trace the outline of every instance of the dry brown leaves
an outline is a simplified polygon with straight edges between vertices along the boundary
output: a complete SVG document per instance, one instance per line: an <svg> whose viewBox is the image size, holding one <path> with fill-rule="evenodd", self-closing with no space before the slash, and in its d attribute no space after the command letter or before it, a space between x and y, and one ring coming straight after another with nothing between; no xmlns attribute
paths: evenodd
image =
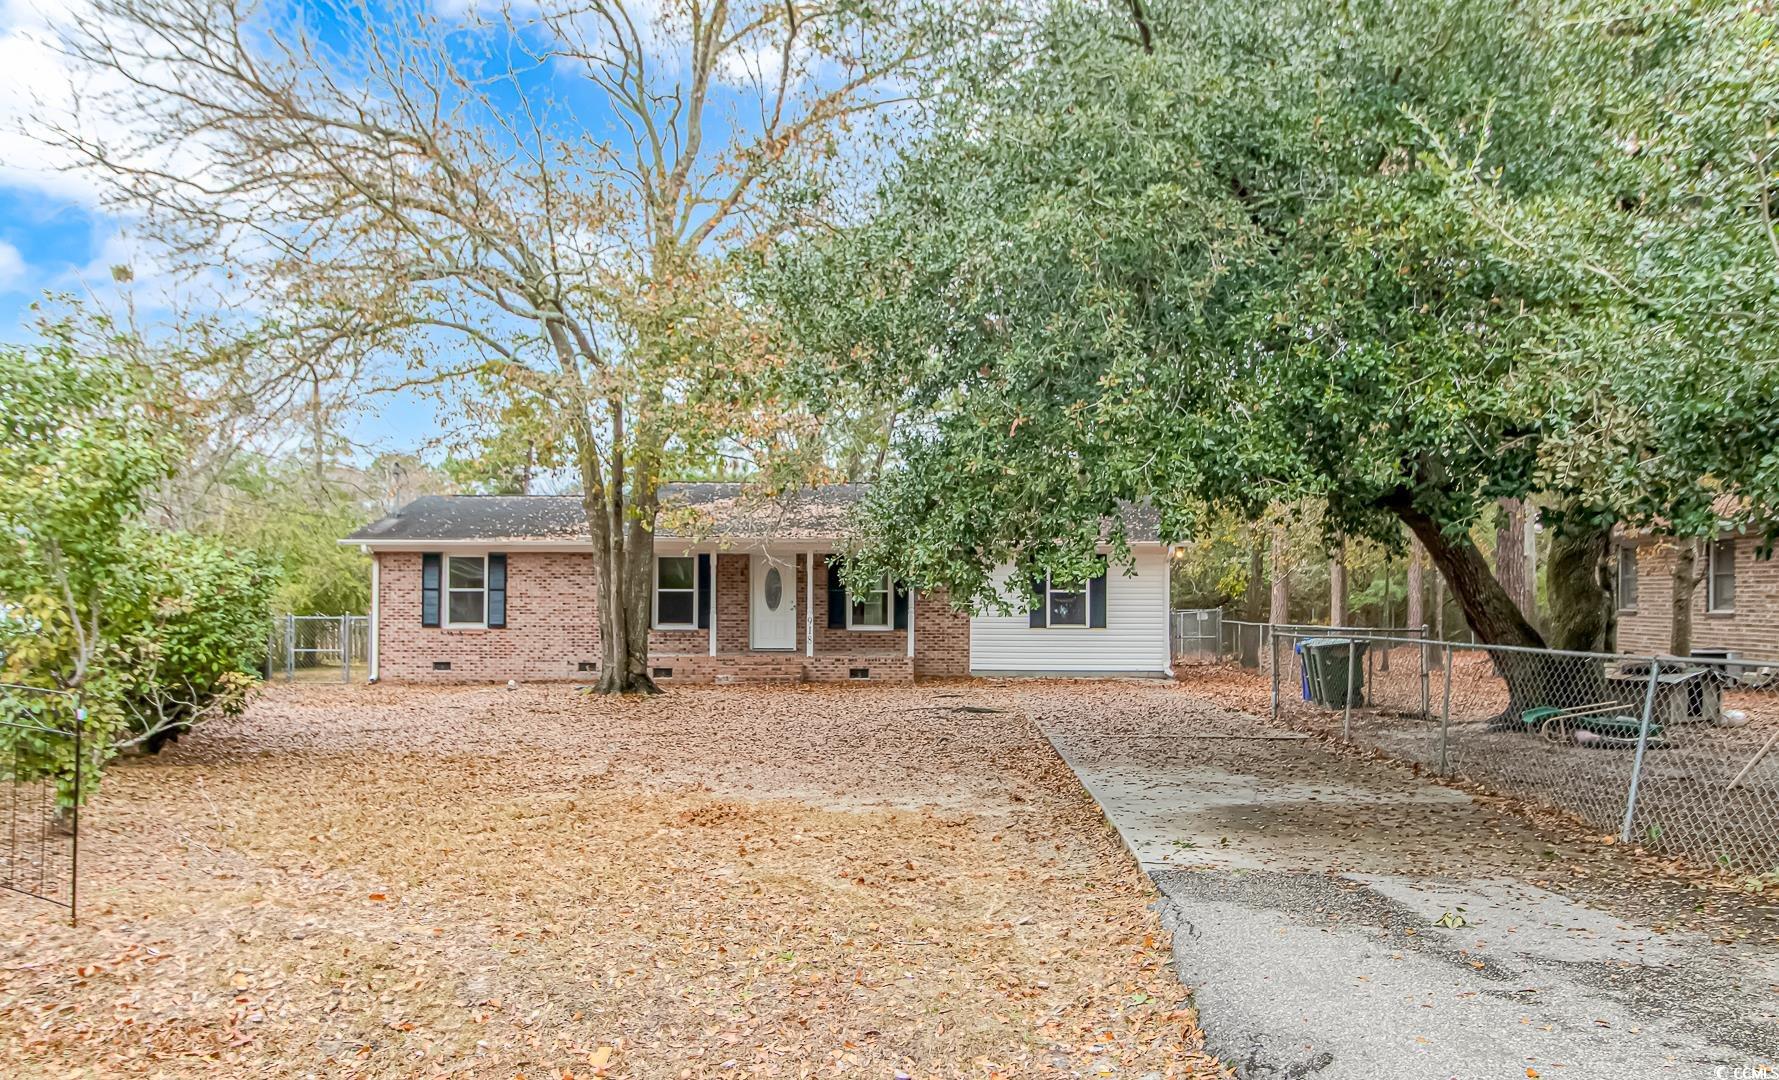
<svg viewBox="0 0 1779 1080"><path fill-rule="evenodd" d="M1218 1075L1171 968L1148 886L1021 708L1026 691L963 682L915 687L684 690L643 702L605 702L562 687L274 689L241 719L199 733L162 758L118 763L83 824L84 925L72 930L21 898L0 907L0 1071L8 1075L683 1076Z"/></svg>

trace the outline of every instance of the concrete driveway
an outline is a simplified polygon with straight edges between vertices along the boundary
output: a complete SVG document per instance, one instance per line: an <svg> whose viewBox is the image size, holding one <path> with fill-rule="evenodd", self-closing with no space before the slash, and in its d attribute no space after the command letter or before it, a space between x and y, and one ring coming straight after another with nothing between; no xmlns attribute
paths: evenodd
<svg viewBox="0 0 1779 1080"><path fill-rule="evenodd" d="M1626 853L1598 841L1534 829L1521 815L1417 778L1410 771L1285 732L1174 686L1122 684L1086 708L1050 708L1035 694L1027 706L1163 892L1179 974L1194 990L1208 1047L1244 1078L1648 1077L1765 1075L1779 1050L1779 912L1721 888L1701 888L1650 874Z"/></svg>

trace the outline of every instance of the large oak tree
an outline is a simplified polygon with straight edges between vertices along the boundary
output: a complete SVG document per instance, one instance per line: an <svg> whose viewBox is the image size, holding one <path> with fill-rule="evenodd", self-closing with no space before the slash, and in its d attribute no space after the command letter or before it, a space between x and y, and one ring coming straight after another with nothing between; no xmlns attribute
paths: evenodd
<svg viewBox="0 0 1779 1080"><path fill-rule="evenodd" d="M1629 16L1595 3L1440 2L1417 5L1238 0L1217 5L1059 3L1022 39L990 42L945 121L885 193L877 216L841 237L787 246L770 289L806 348L810 393L864 381L898 400L900 469L874 491L867 512L875 544L856 564L948 586L960 601L994 602L993 564L1078 572L1125 499L1160 506L1167 536L1188 537L1206 506L1251 514L1304 495L1325 498L1329 532L1398 542L1405 524L1446 579L1482 641L1546 645L1471 539L1471 527L1502 498L1539 500L1554 530L1549 644L1600 647L1607 601L1601 567L1615 522L1714 529L1711 498L1735 490L1771 531L1779 409L1773 310L1779 272L1772 220L1773 47L1757 16L1729 3Z"/></svg>

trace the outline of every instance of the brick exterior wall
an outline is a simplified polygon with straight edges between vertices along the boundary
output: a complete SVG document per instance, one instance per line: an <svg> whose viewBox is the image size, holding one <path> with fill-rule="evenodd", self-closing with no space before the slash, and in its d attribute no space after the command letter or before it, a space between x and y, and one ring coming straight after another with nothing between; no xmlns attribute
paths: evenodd
<svg viewBox="0 0 1779 1080"><path fill-rule="evenodd" d="M600 660L593 561L589 553L508 553L507 627L498 629L462 630L420 626L420 553L384 552L378 554L379 676L388 681L589 680L595 676L578 665ZM813 597L816 657L804 656L807 641L806 578L803 557L796 557L795 594L798 611L795 652L750 652L749 616L751 556L721 552L715 557L718 657L710 657L708 630L653 630L650 634L651 664L674 669L673 683L714 681L717 677L847 680L853 668L868 668L873 680L967 675L969 668L969 616L952 610L941 594L917 596L914 607L916 658L908 660L906 632L828 629L827 567L821 555L816 558ZM433 670L435 662L449 662L449 671Z"/></svg>
<svg viewBox="0 0 1779 1080"><path fill-rule="evenodd" d="M1779 659L1779 559L1758 559L1755 539L1745 538L1736 541L1734 612L1707 612L1707 588L1703 580L1694 591L1692 641L1695 648L1725 648L1755 659ZM1670 541L1652 540L1637 545L1637 610L1618 613L1618 646L1621 651L1637 654L1667 653L1671 642L1674 549ZM1706 573L1706 560L1701 556L1695 572Z"/></svg>
<svg viewBox="0 0 1779 1080"><path fill-rule="evenodd" d="M953 610L943 590L917 596L914 611L916 654L914 660L914 676L924 678L968 676L970 667L970 617L968 612Z"/></svg>
<svg viewBox="0 0 1779 1080"><path fill-rule="evenodd" d="M393 681L467 681L521 679L589 679L591 675L576 670L579 662L600 660L597 608L592 556L578 553L513 553L508 556L507 626L503 629L459 630L421 626L420 605L421 554L405 552L378 552L378 664L380 678ZM433 671L436 661L450 662L450 671Z"/></svg>

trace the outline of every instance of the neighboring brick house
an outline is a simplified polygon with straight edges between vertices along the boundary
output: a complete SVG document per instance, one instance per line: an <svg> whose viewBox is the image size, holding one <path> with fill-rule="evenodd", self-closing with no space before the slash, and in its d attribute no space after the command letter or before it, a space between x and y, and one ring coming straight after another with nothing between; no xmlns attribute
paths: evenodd
<svg viewBox="0 0 1779 1080"><path fill-rule="evenodd" d="M954 609L942 592L910 591L888 581L868 593L848 595L831 565L845 545L848 514L862 491L856 485L831 485L772 501L745 498L738 484L674 484L664 488L656 544L649 661L657 679L675 684L735 679L894 680L985 673L1165 674L1168 666L1166 551L1157 539L1153 514L1125 515L1136 564L1131 574L1104 575L1073 590L1049 585L1034 593L1033 611L1015 616L974 616ZM343 540L367 551L374 561L370 677L394 680L590 679L601 661L592 550L579 497L513 496L426 496Z"/></svg>
<svg viewBox="0 0 1779 1080"><path fill-rule="evenodd" d="M1760 541L1754 537L1728 533L1703 545L1692 572L1699 578L1692 597L1692 652L1727 650L1750 659L1779 660L1779 559L1759 557ZM1618 541L1615 591L1618 608L1618 646L1621 651L1638 654L1669 653L1672 639L1674 584L1673 575L1678 543L1692 543L1659 536L1625 536Z"/></svg>

